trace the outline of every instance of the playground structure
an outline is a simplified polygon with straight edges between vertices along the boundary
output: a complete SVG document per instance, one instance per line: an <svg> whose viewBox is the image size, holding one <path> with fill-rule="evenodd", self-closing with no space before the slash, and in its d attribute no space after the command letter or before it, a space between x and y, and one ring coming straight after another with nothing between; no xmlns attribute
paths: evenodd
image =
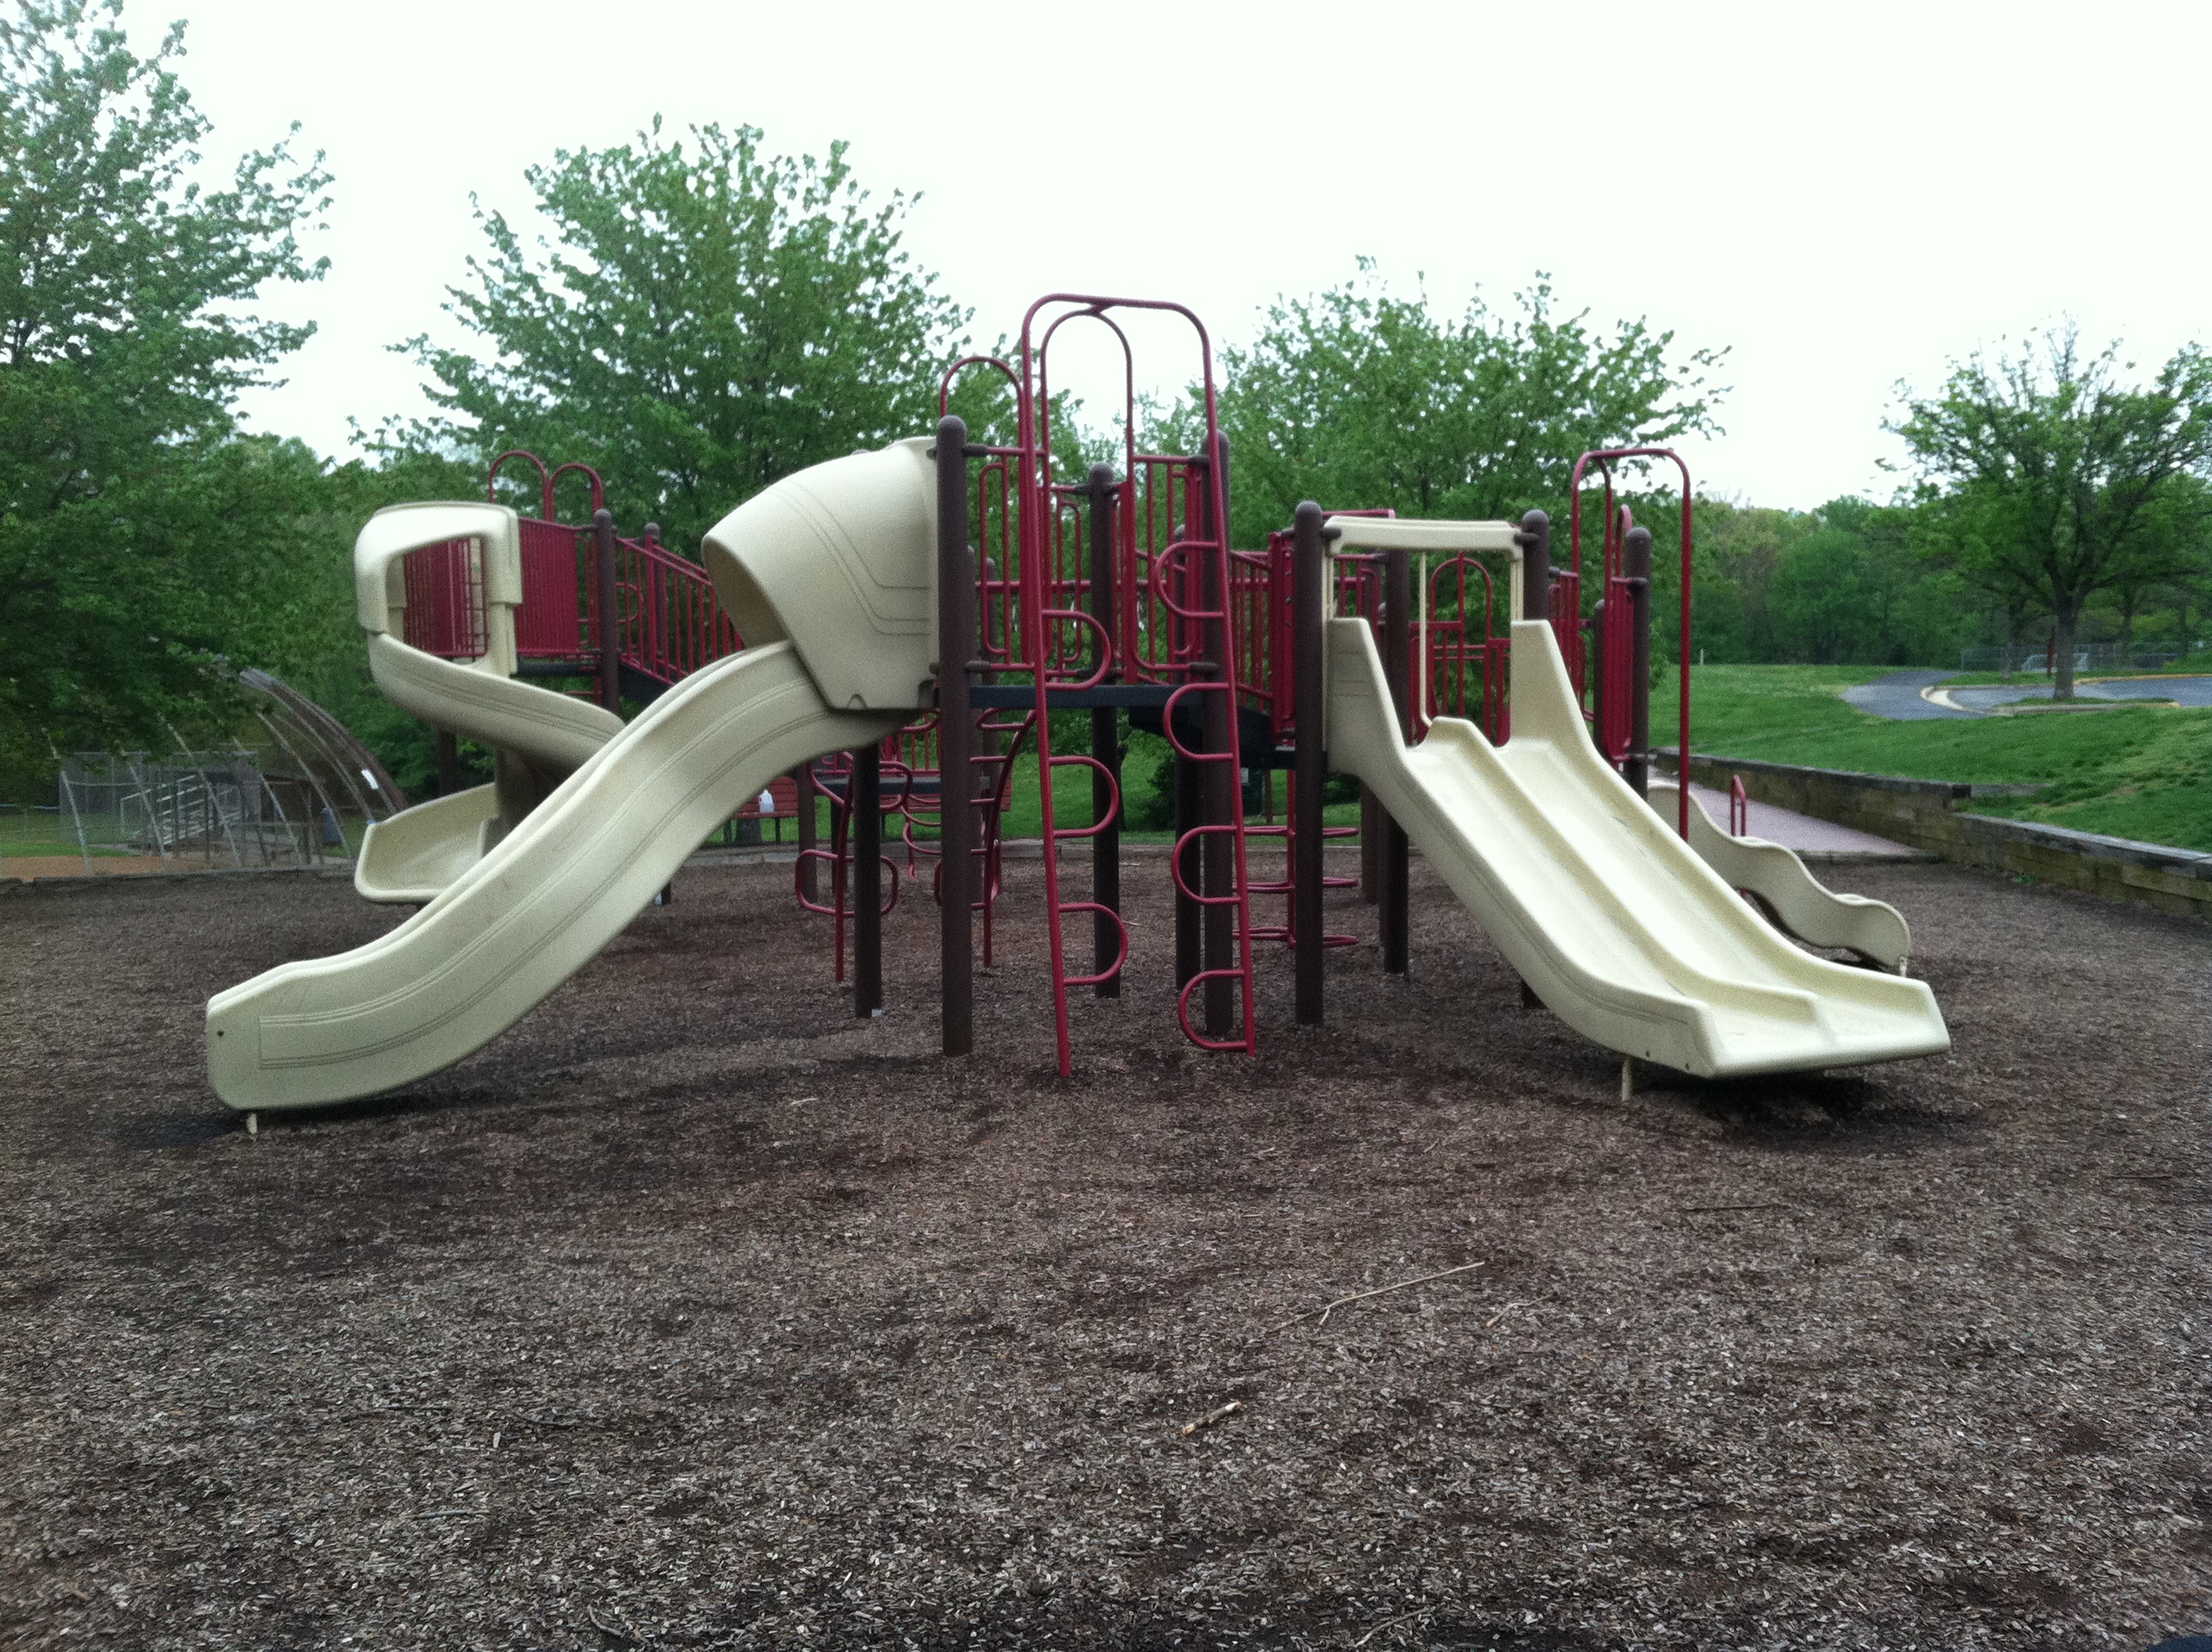
<svg viewBox="0 0 2212 1652"><path fill-rule="evenodd" d="M1194 315L1174 304L1054 295L1025 316L1016 361L970 357L947 374L1000 374L1015 392L1014 440L976 444L948 410L935 434L799 471L741 505L706 536L703 570L656 544L616 537L595 477L591 529L555 522L551 471L536 522L498 504L404 506L373 519L356 550L360 612L378 682L400 705L498 752L497 780L386 823L362 853L362 891L428 902L390 935L341 957L282 966L210 1003L210 1067L219 1093L241 1110L327 1103L410 1083L480 1047L601 950L705 836L787 774L798 787L799 895L851 932L855 1013L882 1007L881 921L902 879L929 883L939 914L943 1048L971 1048L976 915L988 946L1000 886L998 823L1024 744L1040 774L1041 872L1059 1067L1072 1070L1071 995L1114 995L1130 951L1120 902L1121 720L1163 733L1174 750L1176 1016L1187 1037L1209 1050L1255 1048L1255 972L1261 942L1291 949L1300 1023L1322 1020L1324 981L1322 789L1329 769L1357 775L1381 805L1373 846L1385 970L1408 969L1407 854L1416 841L1547 1006L1622 1054L1711 1076L1822 1067L1940 1052L1948 1037L1924 984L1815 958L1779 935L1703 857L1686 794L1668 823L1648 807L1650 539L1617 505L1613 465L1674 454L1638 448L1585 456L1575 471L1567 564L1555 569L1543 513L1516 524L1414 522L1308 506L1260 552L1229 545L1230 453L1219 429L1210 344ZM1064 480L1054 470L1048 364L1054 339L1072 322L1108 328L1126 364L1121 470ZM1182 318L1197 337L1204 434L1194 454L1139 451L1133 350L1118 318L1136 310ZM1790 890L1769 908L1817 930L1841 898L1755 854L1737 869ZM1595 465L1605 488L1597 606L1582 615L1582 482ZM1248 777L1268 768L1290 771L1285 823L1255 828L1245 817ZM1073 766L1091 777L1091 822L1061 824L1052 777ZM1054 750L1053 711L1089 712L1088 751ZM588 673L599 703L532 686L526 677ZM1683 471L1681 655L1688 656L1689 487ZM1282 840L1284 877L1255 880L1253 840ZM831 847L811 841L816 793L832 802ZM1255 898L1287 896L1286 922L1256 923ZM651 703L626 727L611 709L630 691ZM1089 890L1074 888L1073 846L1088 842ZM896 820L904 869L884 853L885 818ZM1678 738L1688 750L1687 672L1681 674Z"/></svg>

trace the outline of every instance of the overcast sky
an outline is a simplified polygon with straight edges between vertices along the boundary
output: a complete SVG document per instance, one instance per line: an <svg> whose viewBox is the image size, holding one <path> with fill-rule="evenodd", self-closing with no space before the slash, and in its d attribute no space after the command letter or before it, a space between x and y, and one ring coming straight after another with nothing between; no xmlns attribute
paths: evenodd
<svg viewBox="0 0 2212 1652"><path fill-rule="evenodd" d="M320 335L286 367L289 385L249 399L253 422L343 452L348 422L422 411L418 368L386 347L419 331L459 339L439 304L482 240L469 198L526 218L525 168L560 148L618 143L649 121L757 125L772 150L818 153L841 137L869 188L919 194L907 241L990 338L1015 329L1029 300L1052 288L1181 299L1223 340L1249 338L1268 300L1340 282L1365 253L1404 291L1418 280L1455 310L1478 290L1498 305L1544 270L1563 306L1606 321L1642 315L1688 347L1729 346L1723 436L1685 449L1700 487L1765 504L1809 507L1847 491L1883 494L1893 385L1934 389L1950 360L2075 317L2093 340L2122 337L2145 367L2206 334L2203 91L2212 12L2205 4L1596 5L1352 3L994 8L985 4L477 3L476 0L129 0L132 33L148 46L173 15L189 19L185 80L215 124L211 159L271 142L295 118L336 175L326 280L263 307L319 321ZM1186 364L1161 341L1156 381L1178 382Z"/></svg>

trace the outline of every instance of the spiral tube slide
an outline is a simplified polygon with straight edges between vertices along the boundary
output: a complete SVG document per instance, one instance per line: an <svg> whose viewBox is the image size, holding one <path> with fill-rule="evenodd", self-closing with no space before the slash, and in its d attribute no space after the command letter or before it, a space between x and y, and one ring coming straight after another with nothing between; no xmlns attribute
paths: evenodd
<svg viewBox="0 0 2212 1652"><path fill-rule="evenodd" d="M210 1074L216 1090L234 1109L256 1111L325 1105L407 1085L473 1053L517 1021L618 934L711 831L780 774L830 752L871 744L909 722L930 695L935 663L933 469L920 441L800 471L746 502L708 536L706 562L725 606L744 614L750 647L695 672L596 751L530 814L411 918L380 939L336 957L284 964L213 998L206 1014ZM387 587L362 579L363 619Z"/></svg>
<svg viewBox="0 0 2212 1652"><path fill-rule="evenodd" d="M514 611L523 597L518 520L510 507L478 503L434 503L390 507L374 516L356 540L355 562L358 617L367 632L372 676L388 701L432 726L494 750L497 762L496 782L417 805L371 827L356 863L356 887L363 898L381 902L427 902L452 884L556 786L623 728L620 718L603 708L516 679ZM405 643L404 558L411 551L465 538L475 542L484 612L484 656L467 662L447 660Z"/></svg>

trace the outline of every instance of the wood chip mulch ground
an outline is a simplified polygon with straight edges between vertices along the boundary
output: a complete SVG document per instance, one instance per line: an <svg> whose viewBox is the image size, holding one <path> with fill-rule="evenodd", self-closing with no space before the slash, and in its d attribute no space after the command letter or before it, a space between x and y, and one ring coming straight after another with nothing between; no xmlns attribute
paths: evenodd
<svg viewBox="0 0 2212 1652"><path fill-rule="evenodd" d="M1054 1076L1034 865L1015 865L972 1059L935 1056L933 911L914 891L889 921L891 1012L861 1024L829 976L825 923L792 908L787 866L701 869L507 1037L404 1096L243 1128L205 1086L200 1032L205 997L275 963L357 945L400 920L325 878L129 883L0 894L0 1645L13 1649L908 1648L2129 1649L2212 1627L2212 1495L2205 1478L2208 932L2203 926L1943 866L1838 868L1833 880L1900 906L1956 1039L1952 1056L1857 1072L1719 1086L1661 1075L1623 1101L1615 1060L1520 999L1514 975L1417 860L1413 979L1380 975L1370 909L1336 896L1329 1028L1291 1028L1288 954L1264 957L1260 1056L1206 1056L1173 1028L1162 864L1131 868L1136 950L1127 996L1077 1006L1078 1077Z"/></svg>

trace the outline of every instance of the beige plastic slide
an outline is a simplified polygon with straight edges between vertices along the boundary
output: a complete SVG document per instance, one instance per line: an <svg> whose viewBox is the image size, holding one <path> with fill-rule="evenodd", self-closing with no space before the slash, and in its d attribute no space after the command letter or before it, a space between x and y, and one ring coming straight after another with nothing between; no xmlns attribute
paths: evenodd
<svg viewBox="0 0 2212 1652"><path fill-rule="evenodd" d="M689 677L583 762L546 800L421 910L380 939L337 957L284 964L211 999L207 1024L210 1079L229 1106L248 1111L322 1105L388 1090L434 1072L489 1043L594 956L642 909L708 833L780 774L817 756L872 742L909 721L931 689L934 661L934 477L923 440L815 467L778 483L724 519L706 541L708 569L750 646Z"/></svg>
<svg viewBox="0 0 2212 1652"><path fill-rule="evenodd" d="M600 707L518 680L514 611L522 598L519 525L513 509L487 503L436 503L397 506L378 513L357 537L355 556L358 619L368 632L372 674L387 699L433 726L495 750L495 783L418 805L369 828L356 863L356 888L366 899L390 902L426 902L455 880L623 726L619 717ZM487 653L477 660L456 662L428 654L404 643L404 556L414 550L458 539L471 539L484 604Z"/></svg>
<svg viewBox="0 0 2212 1652"><path fill-rule="evenodd" d="M1591 744L1549 623L1516 621L1511 636L1512 737L1504 747L1493 747L1471 722L1439 718L1419 746L1408 749L1398 731L1370 630L1364 620L1330 619L1327 653L1329 763L1364 780L1547 1005L1584 1036L1622 1054L1711 1078L1826 1068L1940 1053L1950 1046L1947 1029L1926 984L1818 959L1778 934L1613 773ZM1339 517L1340 549L1391 538L1390 524ZM1480 523L1474 549L1510 550L1510 527ZM1431 534L1421 549L1450 550L1449 535Z"/></svg>
<svg viewBox="0 0 2212 1652"><path fill-rule="evenodd" d="M1690 846L1729 886L1753 896L1771 921L1786 933L1808 944L1844 950L1899 975L1905 973L1911 946L1909 928L1901 914L1885 902L1856 895L1832 891L1814 878L1798 855L1785 847L1753 836L1735 837L1721 829L1693 794L1689 812ZM1663 821L1676 820L1680 795L1673 781L1655 780L1650 785L1650 803Z"/></svg>

